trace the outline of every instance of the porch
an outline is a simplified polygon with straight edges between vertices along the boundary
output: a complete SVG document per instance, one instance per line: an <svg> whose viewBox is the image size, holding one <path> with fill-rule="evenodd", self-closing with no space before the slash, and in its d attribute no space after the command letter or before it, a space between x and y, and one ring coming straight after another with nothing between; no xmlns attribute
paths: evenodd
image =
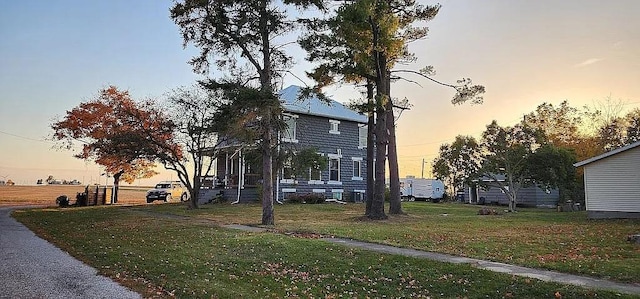
<svg viewBox="0 0 640 299"><path fill-rule="evenodd" d="M257 201L258 196L258 188L261 184L261 175L257 170L255 157L250 154L251 150L241 146L231 146L221 150L214 160L214 175L206 176L200 178L201 187L200 196L200 203L206 203L221 199L228 202L236 203L253 202Z"/></svg>

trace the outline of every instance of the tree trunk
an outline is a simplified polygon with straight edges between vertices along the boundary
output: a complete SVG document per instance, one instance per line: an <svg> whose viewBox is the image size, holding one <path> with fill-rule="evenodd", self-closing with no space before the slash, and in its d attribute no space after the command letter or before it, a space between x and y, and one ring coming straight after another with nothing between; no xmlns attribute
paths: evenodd
<svg viewBox="0 0 640 299"><path fill-rule="evenodd" d="M522 180L518 180L518 183L514 182L513 176L511 171L507 171L507 175L509 184L508 194L510 198L509 205L509 211L511 212L515 212L516 210L517 198L517 194L519 190L522 185ZM507 170L511 169L511 168L507 166Z"/></svg>
<svg viewBox="0 0 640 299"><path fill-rule="evenodd" d="M378 95L376 100L378 108L377 114L375 131L376 135L376 144L375 177L374 197L371 206L371 211L368 217L375 220L388 219L384 211L385 191L385 174L386 152L387 147L386 140L386 117L382 103L382 96Z"/></svg>
<svg viewBox="0 0 640 299"><path fill-rule="evenodd" d="M516 211L517 197L517 190L513 190L515 191L510 191L511 194L510 199L509 206L509 210L510 212L514 212Z"/></svg>
<svg viewBox="0 0 640 299"><path fill-rule="evenodd" d="M388 153L389 177L390 199L389 214L405 214L402 209L401 204L401 200L399 176L399 170L396 144L395 123L395 118L393 108L393 104L390 97L390 81L386 85L387 90L386 95L389 99L386 104L386 124L388 135Z"/></svg>
<svg viewBox="0 0 640 299"><path fill-rule="evenodd" d="M374 49L373 54L376 70L376 78L375 82L376 86L376 112L375 143L376 147L375 173L375 193L371 208L371 212L368 218L378 220L387 218L384 211L385 179L386 154L388 137L387 133L385 108L385 104L389 99L384 93L387 89L384 84L391 81L384 80L387 74L386 69L387 59L384 53L377 49L380 43L380 28L370 15L369 17L369 23L371 27L373 35L372 44Z"/></svg>
<svg viewBox="0 0 640 299"><path fill-rule="evenodd" d="M275 225L273 204L274 200L273 179L273 157L272 148L274 131L273 106L270 104L265 110L262 138L263 177L262 211L262 225ZM257 71L260 75L260 87L262 96L271 98L273 95L272 82L272 73L270 39L270 30L268 20L269 16L267 9L269 1L263 0L260 3L259 16L260 16L259 25L259 30L262 41L262 48L261 48L263 63L263 69ZM279 100L275 101L279 106Z"/></svg>
<svg viewBox="0 0 640 299"><path fill-rule="evenodd" d="M274 217L273 198L274 193L273 186L273 176L272 178L273 167L271 145L271 128L268 128L263 135L262 155L263 163L263 181L262 204L262 225L275 225Z"/></svg>
<svg viewBox="0 0 640 299"><path fill-rule="evenodd" d="M367 108L369 109L368 114L367 141L366 155L367 163L366 167L367 175L366 179L367 183L365 206L366 205L365 215L370 217L372 203L374 199L374 194L375 178L374 174L375 152L375 134L374 136L375 125L373 108L374 98L374 87L372 81L367 81L367 99L368 103Z"/></svg>
<svg viewBox="0 0 640 299"><path fill-rule="evenodd" d="M113 179L114 177L114 186L112 195L114 204L118 202L118 201L119 181L121 176L124 172L125 171L119 171L119 172L114 174Z"/></svg>
<svg viewBox="0 0 640 299"><path fill-rule="evenodd" d="M194 175L194 181L193 188L192 192L190 192L189 204L189 208L192 209L198 209L199 207L198 203L199 199L199 193L201 188L201 184L200 180L201 176L198 176Z"/></svg>

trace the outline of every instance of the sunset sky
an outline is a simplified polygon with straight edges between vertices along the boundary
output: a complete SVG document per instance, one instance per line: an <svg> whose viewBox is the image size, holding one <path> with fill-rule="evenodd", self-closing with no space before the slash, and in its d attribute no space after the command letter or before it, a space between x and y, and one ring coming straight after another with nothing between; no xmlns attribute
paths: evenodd
<svg viewBox="0 0 640 299"><path fill-rule="evenodd" d="M401 175L421 175L422 159L428 170L440 145L452 141L457 134L478 136L494 118L501 125L513 125L543 102L558 103L566 99L573 106L591 105L608 97L625 101L627 110L640 106L640 1L530 1L526 0L478 1L443 1L439 15L429 24L429 37L409 46L418 58L418 63L397 68L417 70L427 65L434 66L437 80L449 82L465 77L485 86L484 104L453 106L450 101L454 91L416 77L406 77L421 84L402 81L392 84L392 96L410 100L414 107L402 115L398 123L398 145ZM100 89L110 85L129 90L135 99L158 98L173 88L194 83L198 79L187 62L197 51L184 48L176 26L168 16L172 1L145 0L77 1L73 0L31 1L1 1L0 9L0 180L11 179L19 184L31 184L50 175L60 179L77 179L86 183L105 182L97 165L73 158L71 151L57 150L49 139L51 134L50 124L75 106L94 97ZM352 86L326 90L332 98L345 103L358 95ZM292 72L302 78L310 65L304 62L305 53L291 45L290 52L298 63ZM159 180L176 179L175 175L165 172L149 180L135 183L147 185ZM285 77L283 86L304 84L292 75ZM437 2L421 1L426 5Z"/></svg>

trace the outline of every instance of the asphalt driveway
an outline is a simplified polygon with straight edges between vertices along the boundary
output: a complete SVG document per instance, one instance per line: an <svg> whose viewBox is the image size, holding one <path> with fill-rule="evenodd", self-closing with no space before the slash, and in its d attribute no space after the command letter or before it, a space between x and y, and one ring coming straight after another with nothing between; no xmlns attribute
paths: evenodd
<svg viewBox="0 0 640 299"><path fill-rule="evenodd" d="M108 278L97 274L97 270L86 265L72 257L70 255L37 236L10 216L12 208L0 207L0 298L142 298L139 294L131 291Z"/></svg>

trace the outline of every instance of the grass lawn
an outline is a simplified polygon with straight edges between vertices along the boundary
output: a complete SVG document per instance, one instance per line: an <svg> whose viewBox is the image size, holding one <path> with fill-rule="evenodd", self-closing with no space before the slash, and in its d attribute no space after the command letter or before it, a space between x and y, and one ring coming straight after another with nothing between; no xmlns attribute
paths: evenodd
<svg viewBox="0 0 640 299"><path fill-rule="evenodd" d="M296 238L280 234L239 232L216 227L210 222L254 224L260 219L261 206L216 204L194 211L187 210L180 204L127 207L98 207L15 211L14 216L37 233L113 278L148 297L246 298L367 298L393 297L410 298L554 298L557 291L564 298L632 298L632 296L590 290L479 270L466 265L457 265L369 252L336 245L312 238ZM276 206L276 229L328 234L403 246L538 266L613 278L623 281L640 282L639 247L626 243L623 237L640 227L639 221L586 221L582 213L552 213L548 211L526 210L519 213L499 216L476 216L477 207L446 204L406 203L402 206L409 215L394 217L381 223L361 220L363 205L290 205ZM172 214L190 216L171 218Z"/></svg>
<svg viewBox="0 0 640 299"><path fill-rule="evenodd" d="M295 204L275 205L276 229L286 231L309 232L344 237L397 246L470 257L602 278L625 282L640 283L640 247L626 241L628 235L640 233L640 220L588 220L585 212L561 213L548 209L520 209L518 213L504 213L500 215L476 215L480 207L460 204L437 204L421 202L402 203L406 216L392 216L387 221L368 221L362 219L364 206L357 204L340 205L336 204L308 205ZM222 223L236 223L257 225L261 214L261 205L237 205L217 204L203 206L200 210L190 211L178 206L164 205L152 208L160 211L209 219Z"/></svg>

